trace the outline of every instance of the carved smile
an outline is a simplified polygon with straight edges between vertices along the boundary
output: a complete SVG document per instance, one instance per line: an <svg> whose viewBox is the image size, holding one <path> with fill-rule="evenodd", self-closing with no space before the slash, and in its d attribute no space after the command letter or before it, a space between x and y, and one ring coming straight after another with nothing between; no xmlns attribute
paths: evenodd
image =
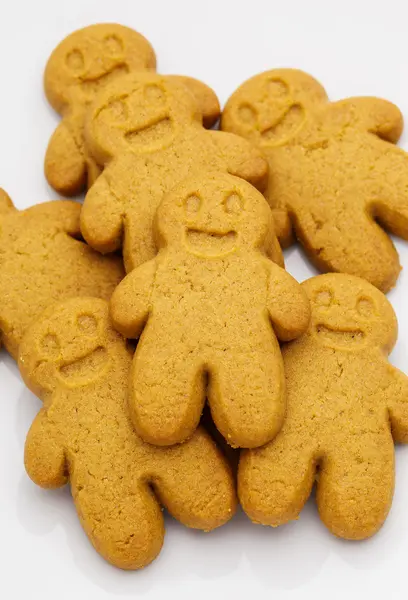
<svg viewBox="0 0 408 600"><path fill-rule="evenodd" d="M99 345L96 349L81 357L65 364L59 367L59 374L62 379L75 386L81 386L91 383L100 377L107 364L108 358L108 354L105 348Z"/></svg>
<svg viewBox="0 0 408 600"><path fill-rule="evenodd" d="M297 104L294 104L287 110L275 124L261 131L261 136L264 142L266 142L271 145L283 143L294 137L301 127L304 121L304 110L302 106Z"/></svg>
<svg viewBox="0 0 408 600"><path fill-rule="evenodd" d="M235 250L236 241L237 235L235 231L230 231L226 233L211 232L194 229L187 229L186 234L186 243L191 252L201 255L218 257L230 253Z"/></svg>
<svg viewBox="0 0 408 600"><path fill-rule="evenodd" d="M134 147L143 146L150 143L160 141L166 136L172 133L172 122L169 117L165 117L147 125L130 131L125 134L125 138L130 145Z"/></svg>
<svg viewBox="0 0 408 600"><path fill-rule="evenodd" d="M346 330L336 329L320 324L316 326L316 332L317 336L330 345L341 347L353 347L357 345L361 345L364 341L365 335L363 331L359 329L352 329Z"/></svg>
<svg viewBox="0 0 408 600"><path fill-rule="evenodd" d="M84 77L81 83L81 88L85 95L94 96L99 90L107 85L119 77L124 75L129 72L128 66L124 64L120 64L113 68L109 71L103 74L96 77Z"/></svg>

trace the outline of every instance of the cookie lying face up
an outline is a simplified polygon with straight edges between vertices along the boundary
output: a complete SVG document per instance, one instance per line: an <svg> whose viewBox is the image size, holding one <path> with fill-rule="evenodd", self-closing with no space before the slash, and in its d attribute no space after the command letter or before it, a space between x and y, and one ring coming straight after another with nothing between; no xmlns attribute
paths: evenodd
<svg viewBox="0 0 408 600"><path fill-rule="evenodd" d="M391 504L394 485L394 442L408 442L408 378L389 363L387 357L396 340L397 322L391 305L383 294L366 281L349 275L328 274L313 278L302 284L312 304L312 317L307 334L282 348L287 386L287 416L281 431L275 439L263 448L242 453L239 471L239 496L244 509L253 521L276 526L297 518L311 492L315 479L317 483L317 502L321 519L335 535L349 539L361 539L373 535L384 522Z"/></svg>
<svg viewBox="0 0 408 600"><path fill-rule="evenodd" d="M215 174L181 183L163 201L158 210L155 226L160 250L157 257L130 273L116 289L111 302L111 312L115 327L128 338L141 337L134 357L131 378L130 408L136 430L146 441L161 445L177 443L189 437L197 427L207 394L214 423L231 446L257 447L274 437L281 427L285 410L285 391L283 366L278 340L294 339L306 329L309 317L309 303L300 286L285 270L266 258L265 251L271 232L271 212L263 196L247 182L226 174Z"/></svg>
<svg viewBox="0 0 408 600"><path fill-rule="evenodd" d="M383 228L408 240L408 154L394 146L401 133L403 122L401 113L396 106L384 100L369 97L351 98L330 104L323 86L307 74L297 70L283 69L265 72L250 79L237 89L226 104L222 119L222 129L243 136L261 148L269 159L270 173L267 197L275 212L281 243L288 245L292 228L312 261L323 271L345 272L365 278L383 291L387 291L394 285L400 270L398 255L390 239Z"/></svg>
<svg viewBox="0 0 408 600"><path fill-rule="evenodd" d="M27 472L34 482L45 488L59 487L70 481L72 495L83 527L98 552L114 565L126 569L141 568L153 560L162 547L164 532L163 519L159 501L182 523L193 528L209 530L221 525L231 518L235 509L235 498L233 480L226 462L208 435L200 428L186 444L168 448L157 448L144 443L136 434L128 417L127 395L129 370L132 358L125 341L110 325L107 302L93 298L75 298L51 307L29 331L21 344L19 364L22 375L27 384L44 402L44 406L35 419L28 434L25 449L25 461Z"/></svg>
<svg viewBox="0 0 408 600"><path fill-rule="evenodd" d="M64 39L52 53L46 67L44 79L45 92L50 103L64 118L50 140L45 160L45 174L50 185L60 193L70 195L80 192L86 184L91 185L101 171L89 152L83 138L83 131L86 108L94 99L100 90L114 80L130 72L155 68L156 62L155 54L150 44L142 35L131 29L117 24L98 24L89 26L74 32Z"/></svg>
<svg viewBox="0 0 408 600"><path fill-rule="evenodd" d="M169 191L180 181L195 172L201 174L211 171L229 172L261 187L266 183L267 163L258 150L238 136L204 129L202 122L204 116L211 116L213 110L208 88L196 81L190 90L179 77L158 75L153 73L140 73L123 78L102 92L90 110L86 131L89 147L99 163L107 165L102 175L86 195L81 218L82 232L88 243L100 252L110 252L122 247L127 272L151 258L157 253L151 229L155 212L164 194ZM281 260L280 254L275 258L275 248L270 251L275 260Z"/></svg>
<svg viewBox="0 0 408 600"><path fill-rule="evenodd" d="M119 257L103 257L77 238L80 236L79 226L80 204L69 201L54 201L36 205L22 211L16 210L6 193L0 189L0 339L12 356L16 358L19 344L27 328L50 304L78 295L91 295L109 300L114 289L124 275L122 262Z"/></svg>

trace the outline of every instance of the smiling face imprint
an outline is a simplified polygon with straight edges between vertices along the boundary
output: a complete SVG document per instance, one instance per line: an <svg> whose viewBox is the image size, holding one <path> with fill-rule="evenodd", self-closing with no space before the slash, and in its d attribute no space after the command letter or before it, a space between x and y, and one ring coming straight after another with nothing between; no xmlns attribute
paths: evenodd
<svg viewBox="0 0 408 600"><path fill-rule="evenodd" d="M155 222L155 234L158 245L175 245L191 254L201 258L222 258L232 254L242 248L253 249L262 249L273 227L270 209L263 195L247 182L223 172L206 174L200 177L192 177L183 181L164 198L157 212Z"/></svg>
<svg viewBox="0 0 408 600"><path fill-rule="evenodd" d="M47 64L45 76L45 86L48 97L54 107L58 109L67 104L89 104L101 90L105 88L115 80L131 72L137 72L154 69L156 63L155 54L149 42L139 33L127 27L116 24L97 24L76 31L69 35L55 48Z"/></svg>
<svg viewBox="0 0 408 600"><path fill-rule="evenodd" d="M310 114L327 101L327 96L321 85L309 75L300 71L291 69L277 69L262 73L244 82L229 99L224 110L222 120L222 129L238 134L250 140L257 145L267 149L285 145L293 141L303 129Z"/></svg>
<svg viewBox="0 0 408 600"><path fill-rule="evenodd" d="M139 73L121 79L120 84L109 86L99 98L98 106L94 106L90 126L90 135L93 146L93 155L100 156L103 163L106 158L124 152L142 153L159 151L166 148L174 141L179 131L193 123L199 116L198 106L192 95L182 83L151 73Z"/></svg>
<svg viewBox="0 0 408 600"><path fill-rule="evenodd" d="M302 284L310 299L312 306L312 317L309 331L315 339L325 346L335 349L350 350L360 350L367 346L383 346L387 348L392 347L395 340L396 328L396 320L391 306L383 294L366 281L352 276L340 274L327 274L310 279Z"/></svg>
<svg viewBox="0 0 408 600"><path fill-rule="evenodd" d="M185 246L193 254L205 256L221 257L231 253L236 249L238 235L236 229L239 217L244 209L244 199L234 190L227 193L216 201L205 201L201 196L194 194L187 196L184 203L187 225L185 232Z"/></svg>
<svg viewBox="0 0 408 600"><path fill-rule="evenodd" d="M67 387L74 388L91 384L103 376L108 366L109 357L106 349L102 343L99 329L100 327L99 320L96 315L88 311L76 315L56 331L49 322L45 324L45 331L39 342L38 358L35 369L40 376L42 372L49 375L53 371L55 379Z"/></svg>

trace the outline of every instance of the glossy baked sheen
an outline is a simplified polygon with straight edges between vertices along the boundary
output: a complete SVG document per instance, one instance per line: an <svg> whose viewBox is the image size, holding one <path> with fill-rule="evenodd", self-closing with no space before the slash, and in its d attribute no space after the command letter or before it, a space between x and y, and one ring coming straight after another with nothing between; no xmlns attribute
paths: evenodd
<svg viewBox="0 0 408 600"><path fill-rule="evenodd" d="M262 194L245 181L227 174L215 174L184 181L165 197L158 210L155 226L160 251L157 257L131 272L113 293L111 310L114 326L129 339L141 336L133 361L130 400L131 412L136 430L148 442L164 445L177 443L189 437L198 425L207 392L214 423L231 446L256 447L269 441L281 428L285 411L284 373L278 340L294 339L306 330L310 314L309 303L299 284L282 268L267 258L266 251L273 233L271 211Z"/></svg>
<svg viewBox="0 0 408 600"><path fill-rule="evenodd" d="M164 194L169 191L180 181L195 172L202 174L212 171L228 172L241 177L262 188L266 183L268 166L260 151L238 136L217 131L208 131L203 126L203 117L213 114L213 104L209 100L209 88L196 80L190 89L179 77L163 76L152 73L132 74L115 82L101 93L89 111L86 132L88 144L97 161L105 166L105 170L86 195L81 218L81 226L84 237L90 245L100 252L110 252L122 246L126 270L131 270L154 256L156 252L152 229L154 214ZM276 260L281 260L280 250L274 247L271 251Z"/></svg>
<svg viewBox="0 0 408 600"><path fill-rule="evenodd" d="M25 464L28 473L35 483L46 488L60 487L69 480L73 497L81 523L97 551L114 565L126 569L138 569L150 563L158 554L162 545L164 533L163 519L159 501L180 521L190 527L207 530L220 526L232 517L235 509L235 492L233 479L226 461L204 429L199 429L188 442L169 448L158 448L144 443L135 433L128 415L127 393L129 372L132 357L124 339L110 325L107 302L93 298L76 298L48 309L26 335L20 347L19 366L26 384L45 402L28 432L25 449Z"/></svg>
<svg viewBox="0 0 408 600"><path fill-rule="evenodd" d="M150 44L140 33L122 25L105 23L92 25L76 31L67 36L53 51L46 66L44 78L45 93L51 105L63 118L50 140L45 159L45 174L50 185L60 193L67 195L73 195L80 192L86 185L91 185L100 173L100 168L91 155L84 141L83 133L86 110L99 91L105 87L112 81L130 72L152 69L157 65L154 51Z"/></svg>
<svg viewBox="0 0 408 600"><path fill-rule="evenodd" d="M291 228L311 259L320 270L343 272L363 277L386 293L395 284L400 270L398 255L390 239L381 227L408 240L408 155L395 145L402 131L403 119L400 110L388 101L371 97L357 97L330 103L323 87L312 77L301 71L290 69L277 69L260 74L248 80L235 91L226 104L222 118L222 129L241 135L256 144L269 159L270 173L267 198L274 210L280 239L283 245L291 243Z"/></svg>
<svg viewBox="0 0 408 600"><path fill-rule="evenodd" d="M27 328L41 313L51 303L80 295L91 295L109 300L113 291L124 275L123 265L120 257L113 256L105 257L96 252L81 240L75 238L80 236L79 226L80 204L70 201L53 201L35 205L23 211L18 211L4 191L0 191L0 339L12 356L16 358L19 344Z"/></svg>
<svg viewBox="0 0 408 600"><path fill-rule="evenodd" d="M243 452L239 468L239 496L244 509L253 521L276 526L297 518L311 492L315 479L318 485L316 498L320 515L325 524L335 535L348 539L362 539L373 535L382 525L390 509L394 487L394 442L408 442L408 378L388 362L387 356L394 345L397 334L397 322L392 306L381 292L364 280L344 274L328 274L315 277L301 284L312 304L312 316L308 332L282 349L287 389L287 415L281 431L274 440L264 448Z"/></svg>

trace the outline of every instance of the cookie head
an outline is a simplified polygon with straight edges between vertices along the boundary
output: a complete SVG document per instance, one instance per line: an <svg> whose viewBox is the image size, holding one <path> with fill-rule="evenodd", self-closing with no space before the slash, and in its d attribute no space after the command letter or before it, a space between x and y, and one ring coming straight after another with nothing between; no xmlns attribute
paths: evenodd
<svg viewBox="0 0 408 600"><path fill-rule="evenodd" d="M222 128L227 131L231 131L251 140L255 144L266 148L284 145L290 142L301 130L306 122L309 111L327 101L326 92L316 80L301 71L289 69L279 69L262 73L250 79L240 86L228 101L224 110L222 120Z"/></svg>
<svg viewBox="0 0 408 600"><path fill-rule="evenodd" d="M394 345L397 335L397 322L393 308L383 293L366 281L355 276L332 273L315 277L306 281L302 285L311 302L312 310L312 317L309 332L316 341L330 348L354 351L363 349L369 346L378 346L389 352Z"/></svg>
<svg viewBox="0 0 408 600"><path fill-rule="evenodd" d="M179 245L189 253L205 258L209 257L220 258L233 253L244 247L251 248L262 248L272 227L271 211L264 197L246 181L230 175L217 173L185 180L164 198L156 214L155 230L159 245Z"/></svg>
<svg viewBox="0 0 408 600"><path fill-rule="evenodd" d="M23 377L31 389L35 389L40 397L43 393L52 392L56 387L77 388L90 385L106 375L109 365L109 348L111 344L109 339L108 310L106 301L93 298L76 298L50 307L36 323L31 327L21 343L19 355L19 366Z"/></svg>
<svg viewBox="0 0 408 600"><path fill-rule="evenodd" d="M146 153L163 149L170 145L181 128L194 122L201 123L202 117L199 106L194 97L185 84L172 77L167 77L148 72L131 75L111 85L98 96L89 113L86 129L86 135L94 156L103 163L110 158L122 152Z"/></svg>
<svg viewBox="0 0 408 600"><path fill-rule="evenodd" d="M127 27L117 24L97 24L75 31L62 41L52 53L46 67L44 80L47 97L56 110L60 110L63 106L72 102L74 94L75 100L85 103L92 101L98 92L117 77L130 72L156 68L155 54L149 42L139 33Z"/></svg>

